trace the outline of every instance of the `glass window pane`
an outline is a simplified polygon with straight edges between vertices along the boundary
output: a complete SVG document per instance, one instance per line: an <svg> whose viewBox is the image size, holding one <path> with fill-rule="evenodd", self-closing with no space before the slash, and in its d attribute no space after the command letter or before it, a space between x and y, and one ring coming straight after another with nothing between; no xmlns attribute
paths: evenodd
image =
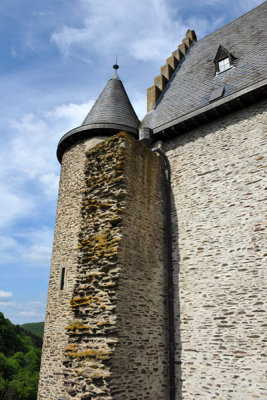
<svg viewBox="0 0 267 400"><path fill-rule="evenodd" d="M224 59L220 61L219 61L218 65L219 63L219 71L222 72L230 68L230 63L229 58L226 58Z"/></svg>

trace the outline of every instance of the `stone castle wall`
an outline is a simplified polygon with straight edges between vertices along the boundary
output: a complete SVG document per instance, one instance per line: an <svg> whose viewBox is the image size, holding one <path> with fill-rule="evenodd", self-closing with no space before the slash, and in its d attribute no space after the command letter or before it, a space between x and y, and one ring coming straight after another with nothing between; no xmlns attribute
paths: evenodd
<svg viewBox="0 0 267 400"><path fill-rule="evenodd" d="M126 399L151 400L155 398L167 399L168 370L166 300L165 225L165 209L163 189L165 179L162 160L156 155L126 134L120 134L87 151L91 141L80 143L67 151L63 158L47 310L39 393L38 400L72 399L97 400ZM66 268L66 287L60 291L60 280L62 267Z"/></svg>
<svg viewBox="0 0 267 400"><path fill-rule="evenodd" d="M63 348L67 345L66 326L66 322L72 319L72 312L70 308L70 303L76 280L77 271L78 249L78 243L81 221L80 217L81 211L82 198L85 182L82 177L86 159L85 153L88 148L97 144L100 140L96 138L89 141L81 142L67 151L64 155L62 161L57 210L49 284L46 316L44 337L38 395L38 399L46 400L49 399L58 399L60 395L65 393L62 366L62 359L61 355ZM62 268L66 268L65 290L60 290L60 281Z"/></svg>
<svg viewBox="0 0 267 400"><path fill-rule="evenodd" d="M264 375L266 363L266 354L264 348L266 344L266 271L266 154L266 102L262 102L185 134L169 142L164 146L171 164L173 197L172 214L174 241L174 260L176 339L176 372L177 384L176 399L195 400L243 400L262 399L267 397L266 381Z"/></svg>

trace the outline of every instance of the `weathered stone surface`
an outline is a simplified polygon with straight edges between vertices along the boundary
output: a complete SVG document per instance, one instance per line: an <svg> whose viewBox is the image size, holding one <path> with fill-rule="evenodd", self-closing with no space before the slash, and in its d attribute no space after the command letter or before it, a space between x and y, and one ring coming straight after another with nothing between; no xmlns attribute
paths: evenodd
<svg viewBox="0 0 267 400"><path fill-rule="evenodd" d="M177 399L222 400L247 400L267 398L267 390L264 374L266 362L265 345L266 341L266 290L266 101L243 110L194 130L166 144L165 148L171 164L173 197L172 214L173 225L176 304L176 357Z"/></svg>
<svg viewBox="0 0 267 400"><path fill-rule="evenodd" d="M88 146L92 146L92 141L81 142L64 154L63 161L48 302L39 395L39 399L53 400L63 396L76 399L110 399L123 400L128 399L151 400L156 398L167 399L168 364L167 359L166 282L165 243L165 209L163 187L165 178L161 159L128 135L122 133L88 150ZM67 267L66 288L59 291L59 284L62 267ZM50 385L45 385L49 376Z"/></svg>
<svg viewBox="0 0 267 400"><path fill-rule="evenodd" d="M80 228L80 220L82 197L85 182L81 177L83 173L85 160L86 143L80 143L69 149L64 155L62 162L61 174L56 221L49 285L48 298L42 357L38 398L41 399L58 399L61 395L65 396L64 381L64 375L57 375L54 373L62 373L62 362L63 350L67 344L68 338L66 335L66 321L72 320L72 312L70 306L70 302L76 281L78 253L78 243ZM64 290L59 290L60 286L61 267L66 267L66 286ZM99 139L92 139L94 145Z"/></svg>

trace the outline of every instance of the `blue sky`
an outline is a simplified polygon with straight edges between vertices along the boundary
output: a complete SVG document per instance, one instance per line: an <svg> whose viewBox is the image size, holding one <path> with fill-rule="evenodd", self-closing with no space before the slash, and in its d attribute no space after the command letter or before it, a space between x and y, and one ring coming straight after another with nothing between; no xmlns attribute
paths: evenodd
<svg viewBox="0 0 267 400"><path fill-rule="evenodd" d="M160 72L160 67L181 42L188 28L195 30L199 39L233 20L261 3L256 0L190 0L100 0L1 0L0 9L0 154L0 310L14 323L34 322L44 320L60 168L55 155L58 140L70 129L79 126L113 72L112 67L117 54L120 67L119 74L138 115L141 119L146 111L146 89L153 84L153 80Z"/></svg>

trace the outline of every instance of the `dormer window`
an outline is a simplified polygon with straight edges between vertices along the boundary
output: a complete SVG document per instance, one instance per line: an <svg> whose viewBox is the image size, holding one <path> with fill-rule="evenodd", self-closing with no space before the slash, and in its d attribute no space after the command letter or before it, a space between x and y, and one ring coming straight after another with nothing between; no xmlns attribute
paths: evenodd
<svg viewBox="0 0 267 400"><path fill-rule="evenodd" d="M216 74L221 73L231 68L233 65L234 56L226 49L222 46L220 45L214 60L216 70Z"/></svg>

